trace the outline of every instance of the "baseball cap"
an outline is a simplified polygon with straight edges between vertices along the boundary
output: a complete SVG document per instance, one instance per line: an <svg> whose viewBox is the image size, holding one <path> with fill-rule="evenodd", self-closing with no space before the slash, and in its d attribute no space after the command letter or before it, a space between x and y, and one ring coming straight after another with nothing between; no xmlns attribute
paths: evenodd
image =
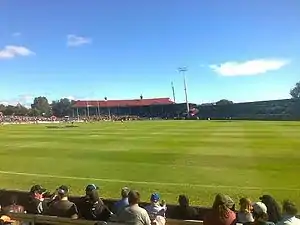
<svg viewBox="0 0 300 225"><path fill-rule="evenodd" d="M257 202L253 204L253 211L258 214L265 213L267 213L267 206L262 202Z"/></svg>
<svg viewBox="0 0 300 225"><path fill-rule="evenodd" d="M160 197L158 193L153 193L150 198L151 202L158 202L160 199Z"/></svg>
<svg viewBox="0 0 300 225"><path fill-rule="evenodd" d="M44 188L40 185L35 185L31 187L30 192L31 193L36 193L36 192L41 194L47 191L46 190L45 188Z"/></svg>
<svg viewBox="0 0 300 225"><path fill-rule="evenodd" d="M94 184L90 184L88 186L87 184L85 191L87 192L89 192L100 189Z"/></svg>
<svg viewBox="0 0 300 225"><path fill-rule="evenodd" d="M58 193L64 195L68 194L69 190L69 188L67 186L63 185L61 185L57 190Z"/></svg>

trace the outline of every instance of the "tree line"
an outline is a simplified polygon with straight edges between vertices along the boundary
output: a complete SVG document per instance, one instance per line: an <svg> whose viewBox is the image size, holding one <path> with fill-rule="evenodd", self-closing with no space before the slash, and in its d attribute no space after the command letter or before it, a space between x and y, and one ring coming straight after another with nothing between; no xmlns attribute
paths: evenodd
<svg viewBox="0 0 300 225"><path fill-rule="evenodd" d="M6 105L0 104L0 111L5 115L9 116L13 115L18 116L51 116L53 115L57 117L61 117L69 115L69 116L73 114L72 106L74 103L74 101L67 98L63 98L59 100L53 101L50 103L47 98L43 96L38 96L40 97L35 97L33 102L30 108L28 108L20 104L15 105L17 106L10 105ZM202 106L226 106L235 104L231 100L223 99L215 103L202 104ZM298 82L290 91L291 99L300 99L300 82Z"/></svg>
<svg viewBox="0 0 300 225"><path fill-rule="evenodd" d="M1 112L5 115L9 116L13 115L18 116L43 116L48 117L53 115L57 117L61 117L72 114L72 106L74 103L74 101L67 98L63 98L59 100L55 101L49 102L47 98L43 96L38 96L40 97L35 97L33 103L32 103L30 108L26 108L26 107L20 104L15 105L17 106L10 105L4 106L6 105L0 104L0 112Z"/></svg>

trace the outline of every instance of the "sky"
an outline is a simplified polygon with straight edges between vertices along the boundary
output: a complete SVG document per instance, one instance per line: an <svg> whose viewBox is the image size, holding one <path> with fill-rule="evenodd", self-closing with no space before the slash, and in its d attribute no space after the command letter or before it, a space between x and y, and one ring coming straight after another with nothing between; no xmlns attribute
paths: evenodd
<svg viewBox="0 0 300 225"><path fill-rule="evenodd" d="M176 102L184 102L183 74L178 72L178 67L187 67L186 76L189 101L195 103L206 103L226 99L236 102L289 98L289 91L300 78L300 0L150 0L61 0L57 1L35 0L0 0L0 102L8 104L30 104L34 96L46 96L50 101L64 97L86 100L99 99L136 99L142 94L144 98L163 97L172 97L171 81L175 84Z"/></svg>

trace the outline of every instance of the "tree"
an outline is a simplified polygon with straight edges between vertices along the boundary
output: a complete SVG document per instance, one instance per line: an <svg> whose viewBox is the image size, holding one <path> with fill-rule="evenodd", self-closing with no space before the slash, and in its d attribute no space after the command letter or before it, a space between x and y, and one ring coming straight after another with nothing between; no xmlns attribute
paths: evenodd
<svg viewBox="0 0 300 225"><path fill-rule="evenodd" d="M216 101L216 105L231 105L234 103L231 101L226 99L223 99L219 100L217 103Z"/></svg>
<svg viewBox="0 0 300 225"><path fill-rule="evenodd" d="M6 109L5 105L1 104L0 105L0 112L4 113L5 109Z"/></svg>
<svg viewBox="0 0 300 225"><path fill-rule="evenodd" d="M34 110L35 114L49 116L51 115L51 108L49 103L46 97L39 96L41 97L35 97L33 104L31 104L31 109Z"/></svg>
<svg viewBox="0 0 300 225"><path fill-rule="evenodd" d="M291 88L290 94L292 97L292 98L296 99L300 99L300 82L298 82L298 84L297 82L295 86L292 90Z"/></svg>
<svg viewBox="0 0 300 225"><path fill-rule="evenodd" d="M71 116L72 114L72 106L74 103L75 102L68 100L70 99L64 98L57 101L53 101L51 105L52 107L53 116L54 114L57 117Z"/></svg>
<svg viewBox="0 0 300 225"><path fill-rule="evenodd" d="M35 116L35 117L40 115L40 112L35 108L33 109L29 109L28 111L28 115L31 116Z"/></svg>
<svg viewBox="0 0 300 225"><path fill-rule="evenodd" d="M9 116L14 115L16 110L15 111L15 106L11 105L7 105L5 108L5 109L3 113L3 114Z"/></svg>
<svg viewBox="0 0 300 225"><path fill-rule="evenodd" d="M20 104L16 104L18 105L15 107L15 115L20 116L24 116L28 115L29 111L29 109Z"/></svg>

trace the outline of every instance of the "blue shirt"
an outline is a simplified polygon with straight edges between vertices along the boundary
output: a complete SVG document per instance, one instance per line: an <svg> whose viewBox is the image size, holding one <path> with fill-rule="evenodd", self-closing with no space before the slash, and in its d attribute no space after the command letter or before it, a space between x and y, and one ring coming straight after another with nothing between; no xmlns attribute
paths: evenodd
<svg viewBox="0 0 300 225"><path fill-rule="evenodd" d="M125 199L122 199L116 202L114 205L113 210L114 208L114 213L118 214L120 211L121 210L128 206L129 206L128 198L123 198Z"/></svg>

